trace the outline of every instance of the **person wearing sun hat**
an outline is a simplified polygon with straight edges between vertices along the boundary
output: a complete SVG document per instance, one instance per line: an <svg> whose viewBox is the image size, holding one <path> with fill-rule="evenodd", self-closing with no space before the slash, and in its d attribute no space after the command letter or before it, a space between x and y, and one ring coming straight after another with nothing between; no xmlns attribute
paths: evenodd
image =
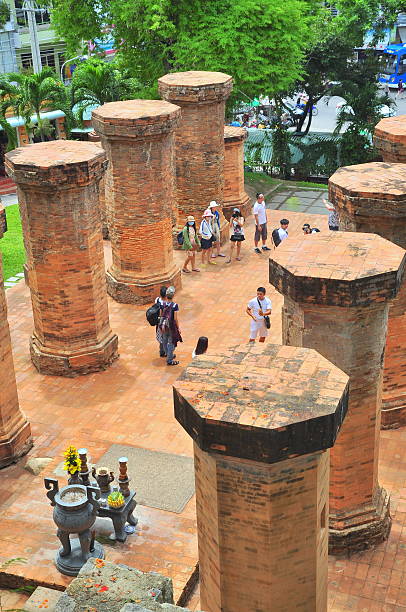
<svg viewBox="0 0 406 612"><path fill-rule="evenodd" d="M220 252L221 246L220 221L220 214L218 210L219 204L214 200L210 202L208 209L209 208L213 215L211 219L211 224L213 235L213 251L211 256L212 258L219 257L225 257L225 255Z"/></svg>
<svg viewBox="0 0 406 612"><path fill-rule="evenodd" d="M190 270L188 268L189 262L191 265L192 271L197 272L201 271L196 266L195 262L197 249L201 246L199 237L197 233L196 225L195 220L193 216L188 216L184 227L182 231L183 240L182 249L186 251L186 258L182 270L185 273L190 273Z"/></svg>
<svg viewBox="0 0 406 612"><path fill-rule="evenodd" d="M201 238L202 258L202 265L205 265L206 262L213 265L217 263L211 260L211 256L213 240L213 234L211 222L212 217L214 216L209 208L204 211L202 218L202 221L200 225L199 232Z"/></svg>

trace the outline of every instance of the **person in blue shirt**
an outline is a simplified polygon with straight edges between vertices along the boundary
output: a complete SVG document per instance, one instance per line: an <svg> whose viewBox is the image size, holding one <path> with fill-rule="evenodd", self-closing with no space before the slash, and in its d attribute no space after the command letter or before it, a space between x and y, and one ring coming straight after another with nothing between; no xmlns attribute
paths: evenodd
<svg viewBox="0 0 406 612"><path fill-rule="evenodd" d="M220 215L218 210L219 204L214 200L210 202L208 209L209 208L213 216L211 219L211 224L213 236L212 249L212 258L219 257L225 257L225 255L219 251L221 251L221 245L220 222Z"/></svg>

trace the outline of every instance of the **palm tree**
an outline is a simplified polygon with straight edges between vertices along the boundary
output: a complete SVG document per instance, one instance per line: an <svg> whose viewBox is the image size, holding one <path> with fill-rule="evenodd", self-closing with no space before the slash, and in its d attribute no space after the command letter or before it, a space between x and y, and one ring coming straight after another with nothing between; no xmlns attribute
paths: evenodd
<svg viewBox="0 0 406 612"><path fill-rule="evenodd" d="M48 67L44 67L39 74L10 73L3 75L0 79L0 116L4 117L9 109L17 116L23 117L27 130L33 130L31 117L36 114L39 137L44 140L49 130L48 122L39 115L46 110L67 109L67 93L62 83L55 75L52 69Z"/></svg>
<svg viewBox="0 0 406 612"><path fill-rule="evenodd" d="M83 114L87 107L94 105L100 105L110 102L134 98L140 88L139 82L135 79L120 71L116 66L114 62L109 63L99 58L91 58L80 64L75 70L73 74L71 86L73 106L81 122L83 118Z"/></svg>

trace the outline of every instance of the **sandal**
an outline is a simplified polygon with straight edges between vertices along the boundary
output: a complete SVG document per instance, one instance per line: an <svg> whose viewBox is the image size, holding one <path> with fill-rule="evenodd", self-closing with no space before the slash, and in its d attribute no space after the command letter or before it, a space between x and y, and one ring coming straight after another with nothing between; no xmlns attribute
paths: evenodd
<svg viewBox="0 0 406 612"><path fill-rule="evenodd" d="M186 269L182 269L182 272L186 273L190 273L190 271Z"/></svg>
<svg viewBox="0 0 406 612"><path fill-rule="evenodd" d="M169 366L174 366L179 364L179 361L174 361L174 360L166 364Z"/></svg>
<svg viewBox="0 0 406 612"><path fill-rule="evenodd" d="M230 259L225 262L228 264L230 264L231 263L231 259Z"/></svg>
<svg viewBox="0 0 406 612"><path fill-rule="evenodd" d="M242 259L240 257L236 257L236 259L237 261L241 261Z"/></svg>
<svg viewBox="0 0 406 612"><path fill-rule="evenodd" d="M192 268L192 271L196 272L200 272L200 269L196 268Z"/></svg>

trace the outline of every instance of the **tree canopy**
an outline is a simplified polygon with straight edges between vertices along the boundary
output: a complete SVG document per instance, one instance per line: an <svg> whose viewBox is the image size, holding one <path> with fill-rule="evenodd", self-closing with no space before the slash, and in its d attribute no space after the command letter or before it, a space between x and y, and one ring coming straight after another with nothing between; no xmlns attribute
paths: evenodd
<svg viewBox="0 0 406 612"><path fill-rule="evenodd" d="M310 26L319 3L314 0L269 0L265 3L254 0L157 0L91 0L79 3L73 0L54 0L52 16L55 28L66 41L70 52L77 52L78 42L113 34L122 63L133 71L133 75L148 88L155 88L157 78L170 71L195 69L224 71L234 77L237 88L252 97L265 91L271 94L286 89L300 77L303 55L311 36Z"/></svg>

